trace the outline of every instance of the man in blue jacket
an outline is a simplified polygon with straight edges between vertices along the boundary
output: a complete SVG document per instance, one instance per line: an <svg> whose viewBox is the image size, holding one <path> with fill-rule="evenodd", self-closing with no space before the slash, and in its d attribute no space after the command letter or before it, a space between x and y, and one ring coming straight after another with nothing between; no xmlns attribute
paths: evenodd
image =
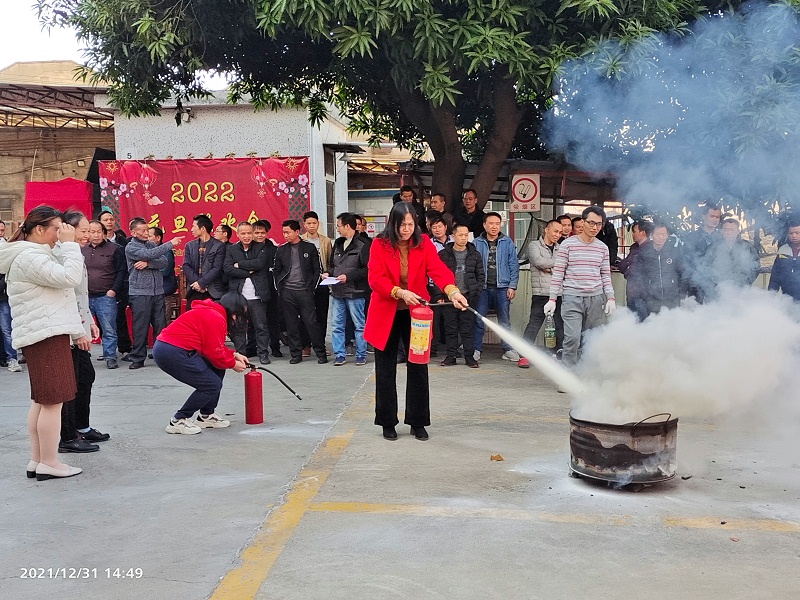
<svg viewBox="0 0 800 600"><path fill-rule="evenodd" d="M484 233L474 239L474 244L481 255L486 276L486 285L479 297L476 309L484 317L493 306L497 314L498 324L510 330L510 303L514 299L519 279L519 264L514 242L501 232L502 216L496 212L490 212L485 215L483 225ZM483 345L484 325L482 320L478 319L475 324L474 347L474 360L480 360ZM502 359L517 362L521 356L502 340L501 345L504 351Z"/></svg>
<svg viewBox="0 0 800 600"><path fill-rule="evenodd" d="M778 251L778 255L773 265L768 289L782 292L790 296L796 301L800 301L800 262L798 258L800 254L800 218L795 217L788 223L787 243L781 246Z"/></svg>

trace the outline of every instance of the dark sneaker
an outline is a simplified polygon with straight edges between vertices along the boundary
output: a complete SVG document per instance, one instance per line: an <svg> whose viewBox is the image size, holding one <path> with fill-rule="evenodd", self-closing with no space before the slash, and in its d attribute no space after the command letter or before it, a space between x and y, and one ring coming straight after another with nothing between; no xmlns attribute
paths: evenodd
<svg viewBox="0 0 800 600"><path fill-rule="evenodd" d="M271 364L271 360L267 354L262 354L259 358L261 364L263 365L267 365Z"/></svg>
<svg viewBox="0 0 800 600"><path fill-rule="evenodd" d="M130 366L129 364L129 369L133 370L143 368L144 366L144 362L131 362Z"/></svg>
<svg viewBox="0 0 800 600"><path fill-rule="evenodd" d="M471 368L479 368L479 363L475 360L472 358L467 358L466 360L465 358L466 365Z"/></svg>
<svg viewBox="0 0 800 600"><path fill-rule="evenodd" d="M383 426L383 437L388 440L393 440L391 441L397 440L397 435L396 431L394 427Z"/></svg>
<svg viewBox="0 0 800 600"><path fill-rule="evenodd" d="M456 360L454 357L448 356L445 359L440 362L440 366L452 366L456 365Z"/></svg>
<svg viewBox="0 0 800 600"><path fill-rule="evenodd" d="M318 364L325 364L329 361L328 360L327 356L323 355L324 356L318 357Z"/></svg>
<svg viewBox="0 0 800 600"><path fill-rule="evenodd" d="M367 364L367 362L366 358L357 358L355 364L357 366L363 366Z"/></svg>
<svg viewBox="0 0 800 600"><path fill-rule="evenodd" d="M117 369L119 365L116 359L110 359L106 361L107 368L110 369Z"/></svg>
<svg viewBox="0 0 800 600"><path fill-rule="evenodd" d="M273 349L272 352L272 356L275 358L281 358L283 357L283 353L279 350L281 349Z"/></svg>
<svg viewBox="0 0 800 600"><path fill-rule="evenodd" d="M337 357L334 361L334 366L341 366L345 364L346 362L346 358L344 357Z"/></svg>
<svg viewBox="0 0 800 600"><path fill-rule="evenodd" d="M293 365L302 362L302 357L300 356L296 356L298 357L294 357L290 358L289 363Z"/></svg>
<svg viewBox="0 0 800 600"><path fill-rule="evenodd" d="M92 427L87 433L78 432L79 437L85 441L92 443L102 442L106 441L110 439L110 434L102 433Z"/></svg>

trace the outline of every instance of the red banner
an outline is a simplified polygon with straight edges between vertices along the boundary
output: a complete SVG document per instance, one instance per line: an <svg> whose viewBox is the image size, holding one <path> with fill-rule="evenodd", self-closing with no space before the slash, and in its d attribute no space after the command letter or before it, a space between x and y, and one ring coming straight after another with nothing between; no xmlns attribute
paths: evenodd
<svg viewBox="0 0 800 600"><path fill-rule="evenodd" d="M132 217L142 217L153 227L158 227L165 231L165 241L176 235L191 236L192 218L199 214L207 214L215 224L227 224L236 230L236 224L242 221L268 220L274 226L269 235L281 243L280 223L289 218L301 220L303 213L309 210L310 186L308 157L278 157L274 158L242 158L191 160L100 161L99 170L102 205L113 211L123 231ZM183 248L176 249L176 263L182 263Z"/></svg>

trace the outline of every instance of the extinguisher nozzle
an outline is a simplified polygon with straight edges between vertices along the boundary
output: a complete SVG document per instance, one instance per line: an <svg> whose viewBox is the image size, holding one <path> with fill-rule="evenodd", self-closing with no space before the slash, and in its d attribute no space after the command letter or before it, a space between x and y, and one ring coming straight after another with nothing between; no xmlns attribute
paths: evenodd
<svg viewBox="0 0 800 600"><path fill-rule="evenodd" d="M274 377L287 389L294 395L297 399L303 401L299 394L292 389L287 383L276 374L272 371L263 367L258 367L251 365L253 370L257 369L268 373Z"/></svg>

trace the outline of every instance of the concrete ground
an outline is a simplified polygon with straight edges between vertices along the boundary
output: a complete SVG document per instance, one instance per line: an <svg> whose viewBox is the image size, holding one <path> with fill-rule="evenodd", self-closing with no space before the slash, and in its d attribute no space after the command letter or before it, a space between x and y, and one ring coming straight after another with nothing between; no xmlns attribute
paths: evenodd
<svg viewBox="0 0 800 600"><path fill-rule="evenodd" d="M27 375L0 371L0 402L5 426L0 437L0 589L2 598L186 598L276 599L447 598L618 598L645 594L662 598L796 598L800 593L800 457L783 452L756 429L681 419L678 439L679 477L636 493L609 489L568 477L569 400L536 372L499 360L499 349L488 349L479 370L431 365L432 423L429 442L416 441L402 425L398 441L386 442L373 422L372 357L367 367L319 365L312 359L292 367L284 357L271 366L304 397L299 402L265 374L265 425L244 425L242 376L228 372L219 412L230 415L232 427L191 436L167 435L164 426L189 389L170 379L149 361L147 369L107 371L99 362L92 408L92 425L113 435L97 454L61 456L85 472L70 480L37 482L23 477L28 457L25 419L29 404Z"/></svg>

